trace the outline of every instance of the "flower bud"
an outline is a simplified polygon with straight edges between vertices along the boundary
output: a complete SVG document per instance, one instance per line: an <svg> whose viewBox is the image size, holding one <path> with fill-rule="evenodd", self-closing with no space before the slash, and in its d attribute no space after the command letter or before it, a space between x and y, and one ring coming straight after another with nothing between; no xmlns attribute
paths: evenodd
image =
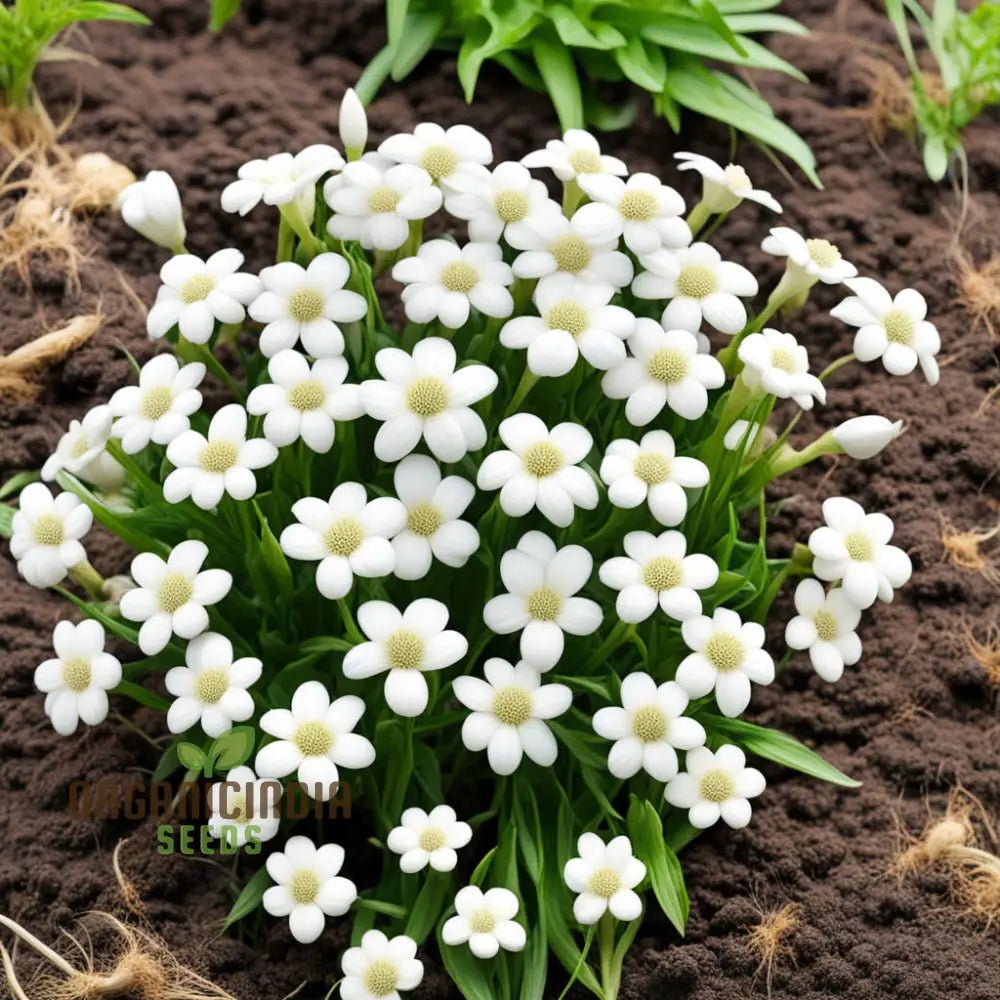
<svg viewBox="0 0 1000 1000"><path fill-rule="evenodd" d="M152 242L177 253L182 251L186 234L181 203L177 187L170 175L163 171L151 171L144 179L128 186L119 194L114 206L120 210L124 222Z"/></svg>
<svg viewBox="0 0 1000 1000"><path fill-rule="evenodd" d="M840 449L854 459L863 460L873 457L883 450L902 430L902 420L893 422L884 417L876 415L866 415L849 419L832 430L832 436Z"/></svg>
<svg viewBox="0 0 1000 1000"><path fill-rule="evenodd" d="M363 105L353 88L348 88L344 95L340 106L338 127L341 140L348 160L358 159L367 144L368 127L366 115Z"/></svg>

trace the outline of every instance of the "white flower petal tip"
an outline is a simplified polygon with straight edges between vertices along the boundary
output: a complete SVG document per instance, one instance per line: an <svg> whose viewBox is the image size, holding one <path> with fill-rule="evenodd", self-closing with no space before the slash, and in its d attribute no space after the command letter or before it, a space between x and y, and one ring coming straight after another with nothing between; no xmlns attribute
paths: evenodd
<svg viewBox="0 0 1000 1000"><path fill-rule="evenodd" d="M730 828L739 829L745 827L751 819L751 806L749 800L762 794L766 785L764 777L758 769L747 767L744 752L734 745L723 745L716 753L703 746L689 752L686 757L685 771L666 784L665 799L671 805L688 811L688 821L700 830L713 826L721 818Z"/></svg>

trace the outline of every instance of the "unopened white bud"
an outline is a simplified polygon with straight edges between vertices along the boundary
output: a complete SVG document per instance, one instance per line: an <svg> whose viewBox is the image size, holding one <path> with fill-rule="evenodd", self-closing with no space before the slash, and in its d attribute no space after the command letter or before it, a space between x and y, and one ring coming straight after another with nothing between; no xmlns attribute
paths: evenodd
<svg viewBox="0 0 1000 1000"><path fill-rule="evenodd" d="M902 431L902 420L893 422L882 416L874 415L866 415L849 419L832 430L832 435L838 446L852 458L862 460L870 458L878 454Z"/></svg>
<svg viewBox="0 0 1000 1000"><path fill-rule="evenodd" d="M338 127L341 140L348 160L359 159L367 143L368 129L367 119L364 107L353 88L348 88L344 95L340 106Z"/></svg>
<svg viewBox="0 0 1000 1000"><path fill-rule="evenodd" d="M163 171L150 171L144 179L129 185L116 197L115 206L121 213L124 222L152 242L175 252L182 252L186 235L181 202L177 187L171 176Z"/></svg>

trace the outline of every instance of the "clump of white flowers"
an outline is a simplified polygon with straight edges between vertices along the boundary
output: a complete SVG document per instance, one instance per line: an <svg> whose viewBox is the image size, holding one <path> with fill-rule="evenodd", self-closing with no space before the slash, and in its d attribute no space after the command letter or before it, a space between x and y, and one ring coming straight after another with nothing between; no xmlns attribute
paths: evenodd
<svg viewBox="0 0 1000 1000"><path fill-rule="evenodd" d="M490 140L470 127L423 124L368 151L365 112L352 92L339 113L344 152L323 144L247 162L223 194L223 208L243 215L262 203L277 208L277 261L253 275L239 250L225 246L203 259L186 252L176 189L155 172L121 198L127 223L170 250L147 329L165 350L141 367L137 380L70 427L42 472L58 491L32 481L0 515L18 570L32 586L83 589L72 598L89 621L56 627L55 652L34 674L57 731L100 722L122 696L165 710L177 742L160 768L166 774L196 745L217 767L208 829L214 837L268 855L232 909L234 921L261 906L301 943L317 941L330 921L357 920L340 988L344 1000L395 997L421 982L420 948L436 947L462 993L476 996L547 995L548 946L570 975L610 1000L645 906L657 905L682 930L688 903L676 851L715 822L742 828L766 783L747 753L848 786L853 783L792 737L740 718L785 662L763 628L782 583L794 588L795 612L785 636L829 683L861 661L862 610L890 599L912 572L889 518L843 498L828 499L807 544L785 553L765 547L766 487L774 478L827 455L871 459L901 431L898 421L862 414L805 441L791 435L802 409L821 409L839 366L878 359L893 376L919 368L933 384L940 341L917 291L890 292L863 277L823 235L776 228L762 241L773 262L755 274L711 245L711 234L744 200L781 210L739 167L681 154L704 184L679 190L649 174L634 174L587 133L575 130L517 161L494 164ZM858 328L852 356L817 359L826 338L803 326L796 311L817 282L849 290L833 315ZM82 541L95 520L136 551L128 581L106 580L88 563ZM302 800L324 815L353 807L359 848L345 855L333 822L295 829ZM111 635L143 654L124 669L104 645ZM122 575L121 549L96 543L100 568ZM225 368L218 345L237 346L240 367ZM563 185L562 203L551 198L541 169ZM254 737L235 765L227 746Z"/></svg>

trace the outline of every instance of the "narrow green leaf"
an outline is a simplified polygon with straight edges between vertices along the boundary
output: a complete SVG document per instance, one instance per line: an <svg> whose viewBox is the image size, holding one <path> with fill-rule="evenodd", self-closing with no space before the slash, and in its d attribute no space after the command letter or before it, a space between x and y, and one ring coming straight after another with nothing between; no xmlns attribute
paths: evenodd
<svg viewBox="0 0 1000 1000"><path fill-rule="evenodd" d="M421 946L433 931L445 907L454 896L451 874L431 870L411 909L403 933L415 940Z"/></svg>
<svg viewBox="0 0 1000 1000"><path fill-rule="evenodd" d="M24 471L13 476L0 486L0 500L18 492L27 485L39 480L40 474L36 471Z"/></svg>
<svg viewBox="0 0 1000 1000"><path fill-rule="evenodd" d="M393 53L397 52L401 41L409 6L409 0L386 0L386 19L388 44Z"/></svg>
<svg viewBox="0 0 1000 1000"><path fill-rule="evenodd" d="M210 15L210 22L209 27L212 32L220 32L239 9L240 5L240 0L211 0Z"/></svg>
<svg viewBox="0 0 1000 1000"><path fill-rule="evenodd" d="M166 712L170 706L170 701L157 694L146 689L141 686L129 681L122 680L111 690L111 694L122 694L147 707Z"/></svg>
<svg viewBox="0 0 1000 1000"><path fill-rule="evenodd" d="M466 1000L496 1000L498 994L493 985L493 965L478 959L474 956L467 945L451 946L444 943L439 929L438 936L439 951L446 971Z"/></svg>
<svg viewBox="0 0 1000 1000"><path fill-rule="evenodd" d="M601 38L597 37L581 20L571 8L563 4L548 4L544 10L551 20L561 41L568 47L607 49L627 44L625 37L610 25L606 25Z"/></svg>
<svg viewBox="0 0 1000 1000"><path fill-rule="evenodd" d="M265 892L273 883L266 869L261 867L249 880L240 894L227 916L222 929L222 934L231 926L257 909L261 902Z"/></svg>
<svg viewBox="0 0 1000 1000"><path fill-rule="evenodd" d="M707 25L714 31L740 56L745 58L749 55L745 46L711 0L692 0L694 6L699 12Z"/></svg>
<svg viewBox="0 0 1000 1000"><path fill-rule="evenodd" d="M398 82L406 77L419 64L434 45L446 22L445 13L421 13L409 12L406 17L402 36L393 56L390 75L393 80Z"/></svg>
<svg viewBox="0 0 1000 1000"><path fill-rule="evenodd" d="M678 859L665 841L660 817L650 802L631 794L627 822L629 834L637 854L646 865L652 888L664 914L683 937L690 907L682 870Z"/></svg>
<svg viewBox="0 0 1000 1000"><path fill-rule="evenodd" d="M575 65L571 52L563 44L539 38L533 42L532 52L536 65L558 115L562 129L580 128L584 126L582 95Z"/></svg>
<svg viewBox="0 0 1000 1000"><path fill-rule="evenodd" d="M634 83L646 90L653 92L662 91L666 80L666 64L661 55L660 65L652 65L642 38L634 36L627 45L614 51L614 55L624 74Z"/></svg>
<svg viewBox="0 0 1000 1000"><path fill-rule="evenodd" d="M9 538L12 536L12 524L15 513L15 509L9 505L5 504L0 504L0 537Z"/></svg>
<svg viewBox="0 0 1000 1000"><path fill-rule="evenodd" d="M107 631L128 641L134 645L138 646L138 631L109 616L96 604L81 599L69 591L57 587L53 589L63 597L72 603L89 617L99 622Z"/></svg>

